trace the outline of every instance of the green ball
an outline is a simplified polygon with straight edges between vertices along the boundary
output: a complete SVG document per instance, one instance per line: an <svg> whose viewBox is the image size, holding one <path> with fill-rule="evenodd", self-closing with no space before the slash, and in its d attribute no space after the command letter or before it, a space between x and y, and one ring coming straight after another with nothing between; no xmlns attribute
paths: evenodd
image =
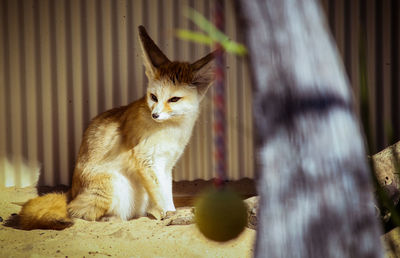
<svg viewBox="0 0 400 258"><path fill-rule="evenodd" d="M219 189L214 188L207 191L200 195L195 204L195 221L198 228L203 235L212 240L220 242L228 241L237 237L244 229L247 224L247 209L245 204L238 194L227 188L223 187Z"/></svg>

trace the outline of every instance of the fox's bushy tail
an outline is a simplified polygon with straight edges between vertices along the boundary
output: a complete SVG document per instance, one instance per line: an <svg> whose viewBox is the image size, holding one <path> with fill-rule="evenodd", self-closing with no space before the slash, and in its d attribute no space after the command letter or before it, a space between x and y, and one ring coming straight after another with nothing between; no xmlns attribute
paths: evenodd
<svg viewBox="0 0 400 258"><path fill-rule="evenodd" d="M68 193L51 193L45 195L34 198L28 201L23 205L21 210L18 216L18 227L22 229L28 230L37 229L49 229L62 230L74 224L68 213L67 206Z"/></svg>

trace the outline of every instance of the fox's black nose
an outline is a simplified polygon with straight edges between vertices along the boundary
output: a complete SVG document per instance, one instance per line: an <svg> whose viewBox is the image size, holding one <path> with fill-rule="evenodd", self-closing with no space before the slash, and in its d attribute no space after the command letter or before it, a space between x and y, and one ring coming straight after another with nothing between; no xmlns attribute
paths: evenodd
<svg viewBox="0 0 400 258"><path fill-rule="evenodd" d="M155 119L156 119L160 116L159 115L155 113L151 115L153 116L152 117Z"/></svg>

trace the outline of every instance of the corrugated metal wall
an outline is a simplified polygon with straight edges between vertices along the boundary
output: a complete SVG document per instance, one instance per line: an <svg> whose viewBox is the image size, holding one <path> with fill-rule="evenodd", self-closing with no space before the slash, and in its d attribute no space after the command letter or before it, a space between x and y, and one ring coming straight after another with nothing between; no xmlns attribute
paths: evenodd
<svg viewBox="0 0 400 258"><path fill-rule="evenodd" d="M370 148L370 153L376 153L391 144L400 140L400 68L399 64L400 60L399 48L400 24L399 20L400 10L400 4L398 0L322 0L323 6L326 11L327 19L340 51L354 91L355 98L358 103L356 107L358 115L360 112L360 72L360 56L365 48L366 66L366 78L370 108L370 121L372 141Z"/></svg>
<svg viewBox="0 0 400 258"><path fill-rule="evenodd" d="M211 51L208 47L179 40L172 35L175 28L198 29L182 15L184 7L190 6L212 19L213 0L145 0L137 1L121 0L117 1L105 0L0 0L0 182L5 182L9 185L23 185L35 179L35 173L29 172L40 164L42 168L40 184L69 184L82 134L92 117L112 107L126 104L144 95L146 79L144 75L137 40L137 25L144 24L150 34L171 59L188 60L192 61ZM373 139L372 152L376 152L389 144L387 133L392 131L392 140L400 140L399 41L399 0L321 0L330 26L352 83L356 100L360 98L360 44L365 44L367 57L367 79L371 108L371 120ZM228 173L231 179L254 176L254 160L251 107L252 103L251 86L245 60L227 54ZM191 141L175 170L174 180L208 179L214 176L212 119L212 89L204 100L202 113L197 124ZM225 2L226 34L233 39L244 42L236 28L237 21L232 1ZM358 114L361 107L356 106Z"/></svg>
<svg viewBox="0 0 400 258"><path fill-rule="evenodd" d="M180 40L174 36L174 28L198 29L183 14L184 7L190 6L212 20L213 0L202 1L144 0L140 1L80 0L2 0L0 5L0 179L3 185L25 185L27 180L34 180L35 176L29 169L37 167L37 161L41 164L40 185L69 184L82 134L91 119L99 113L116 106L125 105L144 95L146 83L137 36L137 26L143 24L153 38L171 59L194 61L212 50L208 47ZM254 168L251 105L251 88L246 64L243 58L227 55L227 80L228 164L229 178L253 177ZM204 100L202 111L191 141L174 172L174 180L192 180L198 178L208 179L214 177L213 148L212 89ZM235 40L243 41L236 30L236 17L231 1L226 1L226 34Z"/></svg>

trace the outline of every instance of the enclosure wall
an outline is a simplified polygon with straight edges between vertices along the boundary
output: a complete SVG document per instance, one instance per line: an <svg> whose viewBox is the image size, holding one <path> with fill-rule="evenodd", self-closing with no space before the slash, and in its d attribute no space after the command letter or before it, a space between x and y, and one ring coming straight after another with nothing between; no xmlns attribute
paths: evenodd
<svg viewBox="0 0 400 258"><path fill-rule="evenodd" d="M140 1L50 0L11 0L0 2L0 170L1 184L20 185L35 178L28 172L39 164L41 168L40 184L50 185L61 184L69 185L83 132L92 118L98 114L113 107L125 105L143 96L146 88L147 79L144 74L140 49L138 45L138 25L143 24L155 41L171 60L194 61L211 51L212 47L181 40L175 36L175 29L181 28L199 31L198 27L189 20L184 14L187 7L192 7L213 21L213 1L200 1L144 0ZM245 59L231 55L226 55L227 129L227 171L230 179L254 176L254 170L251 105L251 87ZM213 152L213 87L204 99L200 117L194 130L193 136L174 172L174 180L211 179L215 174ZM243 41L237 32L235 11L231 1L226 1L225 18L226 34L233 39Z"/></svg>
<svg viewBox="0 0 400 258"><path fill-rule="evenodd" d="M72 174L83 131L94 116L110 108L127 104L144 95L146 83L137 36L137 26L143 24L156 42L170 59L193 61L211 51L211 47L178 39L174 33L174 29L181 28L200 31L185 15L185 7L192 7L213 21L214 0L140 0L136 1L116 0L0 0L0 185L25 185L35 180L31 171L40 166L41 170L40 185L70 184ZM376 152L395 140L400 140L399 45L399 4L397 0L370 1L322 0L322 6L327 15L327 25L331 28L354 90L356 111L360 113L360 83L365 79L368 91L373 144L370 151ZM255 155L253 140L251 83L245 58L226 54L227 126L227 170L230 180L255 176ZM190 143L174 171L174 180L211 179L215 174L213 152L213 87L206 97ZM242 34L238 32L239 23L232 0L225 2L225 33L232 39L243 42ZM365 48L365 63L359 58ZM366 76L362 77L364 63Z"/></svg>

